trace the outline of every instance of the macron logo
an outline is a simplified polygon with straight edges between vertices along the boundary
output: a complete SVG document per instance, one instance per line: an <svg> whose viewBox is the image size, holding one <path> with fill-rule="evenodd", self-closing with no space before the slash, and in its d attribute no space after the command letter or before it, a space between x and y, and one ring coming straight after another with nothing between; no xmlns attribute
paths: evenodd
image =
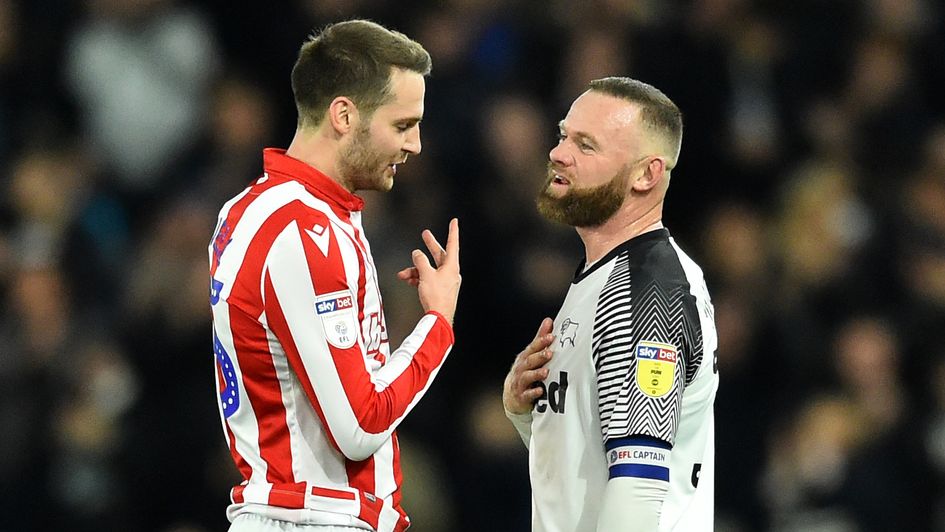
<svg viewBox="0 0 945 532"><path fill-rule="evenodd" d="M305 230L325 257L328 257L329 249L330 230L326 227L319 224L316 224L311 230L307 229Z"/></svg>

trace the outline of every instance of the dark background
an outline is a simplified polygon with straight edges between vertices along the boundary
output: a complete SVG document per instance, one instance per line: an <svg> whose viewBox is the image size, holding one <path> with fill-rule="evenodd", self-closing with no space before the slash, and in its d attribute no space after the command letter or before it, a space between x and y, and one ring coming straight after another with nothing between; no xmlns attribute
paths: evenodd
<svg viewBox="0 0 945 532"><path fill-rule="evenodd" d="M554 315L583 250L574 231L540 220L532 206L560 120L591 78L624 74L654 84L675 100L685 114L686 134L665 210L665 224L705 271L716 309L721 383L717 401L717 531L945 531L945 6L937 0L538 0L350 1L0 0L0 530L224 531L228 489L237 482L215 410L207 289L207 249L218 209L261 172L261 147L287 147L296 123L288 76L299 46L313 29L344 18L368 17L417 38L431 53L435 65L427 86L422 155L401 168L391 194L366 194L365 223L382 276L389 333L397 346L421 314L414 290L394 280L427 226L443 238L450 216L461 219L463 283L453 353L424 400L402 426L406 507L419 531L527 531L530 509L525 449L501 412L501 382L513 356L530 340L542 317Z"/></svg>

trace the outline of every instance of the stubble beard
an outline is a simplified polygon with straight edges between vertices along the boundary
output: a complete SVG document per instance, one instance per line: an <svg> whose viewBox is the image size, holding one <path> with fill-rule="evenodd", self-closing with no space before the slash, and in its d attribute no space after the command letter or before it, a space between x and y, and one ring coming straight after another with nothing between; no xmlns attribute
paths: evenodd
<svg viewBox="0 0 945 532"><path fill-rule="evenodd" d="M384 174L388 166L385 158L375 148L371 140L369 124L362 124L355 133L354 137L351 142L341 153L339 159L339 173L344 181L351 184L354 190L375 190L383 192L389 191L393 185L393 179Z"/></svg>
<svg viewBox="0 0 945 532"><path fill-rule="evenodd" d="M538 210L542 216L551 221L575 227L598 227L610 220L622 205L626 194L628 179L628 168L623 168L612 178L607 183L591 188L577 189L572 187L559 197L551 194L550 189L555 173L551 164L548 165L548 176L536 200Z"/></svg>

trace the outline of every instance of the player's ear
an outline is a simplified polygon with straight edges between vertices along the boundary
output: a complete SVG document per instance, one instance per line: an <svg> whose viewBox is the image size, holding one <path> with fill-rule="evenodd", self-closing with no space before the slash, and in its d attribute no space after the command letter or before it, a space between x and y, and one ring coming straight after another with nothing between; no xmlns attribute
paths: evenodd
<svg viewBox="0 0 945 532"><path fill-rule="evenodd" d="M329 105L327 113L329 122L333 130L338 134L342 136L352 131L356 125L359 116L357 107L352 100L343 96L337 96Z"/></svg>
<svg viewBox="0 0 945 532"><path fill-rule="evenodd" d="M655 188L666 179L667 171L667 163L665 158L658 156L652 158L643 169L642 173L633 180L633 190L637 192L647 192Z"/></svg>

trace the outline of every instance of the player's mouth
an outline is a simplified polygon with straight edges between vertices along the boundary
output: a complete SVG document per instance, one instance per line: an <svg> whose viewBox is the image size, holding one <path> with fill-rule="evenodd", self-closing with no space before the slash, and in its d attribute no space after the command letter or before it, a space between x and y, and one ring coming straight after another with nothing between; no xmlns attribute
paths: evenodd
<svg viewBox="0 0 945 532"><path fill-rule="evenodd" d="M553 173L551 182L554 184L563 185L565 186L570 185L570 181L566 178L559 174Z"/></svg>
<svg viewBox="0 0 945 532"><path fill-rule="evenodd" d="M406 163L407 158L405 156L403 159L390 164L388 166L391 170L394 175L397 173L397 165Z"/></svg>

